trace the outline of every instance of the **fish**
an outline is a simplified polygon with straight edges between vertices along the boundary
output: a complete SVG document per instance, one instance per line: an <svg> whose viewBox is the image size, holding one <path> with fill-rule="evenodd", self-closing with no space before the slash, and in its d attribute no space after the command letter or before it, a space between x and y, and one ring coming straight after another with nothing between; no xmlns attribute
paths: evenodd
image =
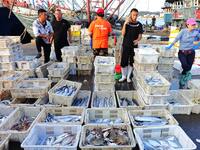
<svg viewBox="0 0 200 150"><path fill-rule="evenodd" d="M46 140L44 141L45 142L38 145L42 145L57 146L73 146L76 142L76 134L68 133L67 132L62 134L61 134L57 136L51 136L53 135L46 137Z"/></svg>
<svg viewBox="0 0 200 150"><path fill-rule="evenodd" d="M33 121L34 121L35 117L28 118L30 117L23 115L18 122L14 124L11 128L11 130L24 131L26 131L30 126Z"/></svg>
<svg viewBox="0 0 200 150"><path fill-rule="evenodd" d="M153 76L149 76L145 77L145 80L148 85L153 86L159 86L164 85L164 83L160 78Z"/></svg>
<svg viewBox="0 0 200 150"><path fill-rule="evenodd" d="M75 98L73 101L71 106L76 106L83 107L87 107L88 99L89 101L89 96L85 96L87 97L79 98Z"/></svg>
<svg viewBox="0 0 200 150"><path fill-rule="evenodd" d="M87 128L86 133L85 142L84 140L83 145L88 146L86 145L93 146L101 146L118 145L129 145L130 143L130 139L128 135L128 133L126 129L123 129L115 127L103 128L100 127L92 129L88 129Z"/></svg>
<svg viewBox="0 0 200 150"><path fill-rule="evenodd" d="M57 95L64 96L72 96L76 93L77 87L73 86L70 86L67 85L63 86L59 88L56 89L54 93Z"/></svg>
<svg viewBox="0 0 200 150"><path fill-rule="evenodd" d="M113 124L120 123L124 123L123 119L121 118L112 119L106 118L95 118L97 119L89 120L90 123L101 124Z"/></svg>
<svg viewBox="0 0 200 150"><path fill-rule="evenodd" d="M0 123L3 123L7 117L8 116L0 114Z"/></svg>
<svg viewBox="0 0 200 150"><path fill-rule="evenodd" d="M7 99L9 100L4 100L0 101L0 105L10 105L11 104L11 100Z"/></svg>
<svg viewBox="0 0 200 150"><path fill-rule="evenodd" d="M133 114L134 123L138 126L162 126L168 124L168 122L165 118L154 116L134 116Z"/></svg>
<svg viewBox="0 0 200 150"><path fill-rule="evenodd" d="M123 106L139 106L136 100L134 99L132 99L132 100L124 97L122 98L120 98L120 105Z"/></svg>
<svg viewBox="0 0 200 150"><path fill-rule="evenodd" d="M61 122L59 123L66 122L80 122L82 117L79 115L68 115L58 116L48 113L46 118L45 121L46 122L58 123Z"/></svg>
<svg viewBox="0 0 200 150"><path fill-rule="evenodd" d="M95 107L113 107L114 105L112 96L108 97L101 98L97 96L96 97L94 100L93 105Z"/></svg>
<svg viewBox="0 0 200 150"><path fill-rule="evenodd" d="M168 98L170 99L167 99L167 104L174 105L184 105L184 102L181 100L176 99L172 98Z"/></svg>
<svg viewBox="0 0 200 150"><path fill-rule="evenodd" d="M168 137L155 138L157 139L153 138L146 138L142 139L144 146L144 150L170 150L181 149L182 147L179 140L174 136L166 136Z"/></svg>

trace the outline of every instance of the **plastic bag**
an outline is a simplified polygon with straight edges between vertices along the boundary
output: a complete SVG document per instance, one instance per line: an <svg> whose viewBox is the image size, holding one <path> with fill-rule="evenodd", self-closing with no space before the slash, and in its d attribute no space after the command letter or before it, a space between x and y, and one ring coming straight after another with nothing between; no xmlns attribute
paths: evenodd
<svg viewBox="0 0 200 150"><path fill-rule="evenodd" d="M50 56L50 60L53 60L51 61L56 60L57 60L56 57L54 48L52 46Z"/></svg>

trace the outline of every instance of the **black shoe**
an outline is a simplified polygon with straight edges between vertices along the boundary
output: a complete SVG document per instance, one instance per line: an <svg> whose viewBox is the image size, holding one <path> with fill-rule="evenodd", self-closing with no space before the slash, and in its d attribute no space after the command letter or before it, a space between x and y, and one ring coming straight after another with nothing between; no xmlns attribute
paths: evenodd
<svg viewBox="0 0 200 150"><path fill-rule="evenodd" d="M43 55L40 53L38 53L35 58L37 58L37 59L41 57Z"/></svg>

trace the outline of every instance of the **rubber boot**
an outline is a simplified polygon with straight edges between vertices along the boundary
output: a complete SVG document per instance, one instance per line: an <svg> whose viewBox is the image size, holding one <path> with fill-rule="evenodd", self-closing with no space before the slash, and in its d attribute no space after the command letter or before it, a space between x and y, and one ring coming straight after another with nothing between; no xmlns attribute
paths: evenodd
<svg viewBox="0 0 200 150"><path fill-rule="evenodd" d="M184 73L182 76L181 74L181 77L179 81L179 85L180 87L178 88L183 89L184 89L185 84L186 86L186 81L184 80L186 76Z"/></svg>
<svg viewBox="0 0 200 150"><path fill-rule="evenodd" d="M120 82L122 82L126 80L127 71L127 67L123 67L125 68L121 68L122 76L121 80L120 78L119 81Z"/></svg>
<svg viewBox="0 0 200 150"><path fill-rule="evenodd" d="M130 77L132 72L133 68L132 66L128 66L127 81L129 84L131 81Z"/></svg>

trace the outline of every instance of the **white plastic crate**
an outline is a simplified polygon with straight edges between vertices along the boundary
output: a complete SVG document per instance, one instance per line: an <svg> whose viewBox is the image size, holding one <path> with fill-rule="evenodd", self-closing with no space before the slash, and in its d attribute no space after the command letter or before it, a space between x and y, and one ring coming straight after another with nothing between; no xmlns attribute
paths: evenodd
<svg viewBox="0 0 200 150"><path fill-rule="evenodd" d="M173 70L173 64L159 64L158 67L158 71L166 71Z"/></svg>
<svg viewBox="0 0 200 150"><path fill-rule="evenodd" d="M94 84L94 91L115 91L115 83L113 82L109 82L111 83L107 82L108 83L104 82L97 82L95 83Z"/></svg>
<svg viewBox="0 0 200 150"><path fill-rule="evenodd" d="M18 107L32 107L36 105L36 102L38 102L38 98L14 98L10 104L11 106Z"/></svg>
<svg viewBox="0 0 200 150"><path fill-rule="evenodd" d="M77 61L77 60L76 56L62 56L62 61L70 64L71 63L76 63Z"/></svg>
<svg viewBox="0 0 200 150"><path fill-rule="evenodd" d="M17 83L18 82L22 80L27 77L29 76L25 73L21 72L9 72L11 73L6 73L2 76L0 78L0 89L4 88L5 89L9 89L14 87Z"/></svg>
<svg viewBox="0 0 200 150"><path fill-rule="evenodd" d="M94 105L94 101L96 98L97 97L102 98L100 99L107 98L111 98L112 100L112 102L113 106L109 108L116 108L117 106L115 94L114 92L104 91L94 91L92 97L91 104L91 108L96 107Z"/></svg>
<svg viewBox="0 0 200 150"><path fill-rule="evenodd" d="M94 63L95 69L95 74L100 73L114 74L115 60L115 58L113 57L97 56L95 59Z"/></svg>
<svg viewBox="0 0 200 150"><path fill-rule="evenodd" d="M52 124L63 124L67 125L65 124L74 125L82 125L84 120L85 113L85 109L84 108L72 107L74 108L66 107L59 107L55 108L51 107L52 108L45 108L43 112L41 114L40 118L38 120L39 123ZM49 113L56 116L74 115L76 115L81 116L81 117L80 121L74 122L61 122L57 123L45 122L46 118L47 117Z"/></svg>
<svg viewBox="0 0 200 150"><path fill-rule="evenodd" d="M58 125L51 124L53 125L43 124L36 124L21 145L22 148L24 148L24 150L62 150L77 150L79 140L81 131L81 126L79 125L60 125L56 124ZM44 145L38 143L43 143L45 139L49 136L58 136L67 132L77 135L76 136L75 143L71 146L58 146Z"/></svg>
<svg viewBox="0 0 200 150"><path fill-rule="evenodd" d="M124 124L122 125L111 125L113 126L109 125L87 125L83 126L82 130L81 137L80 141L79 146L81 149L82 150L92 150L96 149L101 150L132 150L136 145L136 144L130 125ZM128 145L117 145L103 146L99 146L87 145L83 144L85 143L86 135L87 130L91 130L100 128L103 129L107 129L112 127L122 129L127 131L128 132L128 136L130 140L130 144Z"/></svg>
<svg viewBox="0 0 200 150"><path fill-rule="evenodd" d="M90 50L85 50L83 51L81 50L77 53L79 53L77 57L77 62L80 64L91 64L93 61L93 56L94 58L92 51Z"/></svg>
<svg viewBox="0 0 200 150"><path fill-rule="evenodd" d="M175 136L179 141L182 147L178 150L193 150L197 148L195 144L193 142L187 135L183 130L181 127L173 125L168 125L170 126L158 127L138 128L134 129L135 137L138 144L140 150L144 150L144 146L143 141L144 139L153 138L155 139L164 138L168 136Z"/></svg>
<svg viewBox="0 0 200 150"><path fill-rule="evenodd" d="M94 82L96 83L99 82L105 82L103 83L110 82L115 82L114 76L112 73L111 75L107 74L95 74Z"/></svg>
<svg viewBox="0 0 200 150"><path fill-rule="evenodd" d="M64 76L60 77L56 77L48 75L48 80L50 80L54 83L58 83L60 80L67 79L67 78L69 75L69 73L66 73Z"/></svg>
<svg viewBox="0 0 200 150"><path fill-rule="evenodd" d="M50 107L57 108L57 107L61 107L61 105L55 104L50 103L49 101L49 97L48 96L44 96L44 97L38 99L35 103L36 103L35 106L38 107L48 107L46 108Z"/></svg>
<svg viewBox="0 0 200 150"><path fill-rule="evenodd" d="M146 104L142 101L144 100L139 99L138 94L136 91L116 91L116 93L118 104L120 108L127 108L128 110L131 109L129 110L133 109L135 110L138 109L143 109L145 105ZM126 106L122 106L120 102L121 97L122 98L127 98L132 100L133 98L136 103L137 101L138 106L134 105L130 106L132 105Z"/></svg>
<svg viewBox="0 0 200 150"><path fill-rule="evenodd" d="M168 93L170 86L169 80L168 82L163 76L156 72L152 72L150 73L140 74L139 79L139 83L140 81L141 86L144 90L146 94L153 95L166 95ZM162 83L163 84L155 85L149 85L146 81L147 76L149 78L153 78L151 77L158 79L160 79Z"/></svg>
<svg viewBox="0 0 200 150"><path fill-rule="evenodd" d="M78 98L83 98L87 97L87 102L86 106L81 106L84 108L89 108L90 101L91 97L91 91L83 90L79 90L79 91L75 99L77 98L80 99ZM81 107L79 106L69 106L72 107ZM73 102L72 101L72 103L73 103Z"/></svg>
<svg viewBox="0 0 200 150"><path fill-rule="evenodd" d="M147 116L152 117L150 116L156 117L160 117L166 119L167 123L166 125L178 125L178 123L176 119L170 114L170 112L164 109L165 110L161 109L158 109L154 110L130 110L128 111L129 117L131 121L133 128L149 127L147 126L139 126L136 124L135 123L134 117L139 116ZM150 127L155 127L157 126L158 128L158 125L153 125Z"/></svg>
<svg viewBox="0 0 200 150"><path fill-rule="evenodd" d="M13 115L9 117L7 122L2 123L2 126L0 128L1 131L5 131L12 134L11 135L10 140L15 141L22 142L28 134L29 133L31 129L38 120L41 114L42 110L41 108L33 107L20 107ZM24 115L31 119L32 117L33 121L27 130L19 131L15 130L11 130L11 129Z"/></svg>
<svg viewBox="0 0 200 150"><path fill-rule="evenodd" d="M165 98L169 96L168 94L166 95L152 95L146 94L144 90L139 83L137 84L138 88L137 91L138 93L144 101L146 104L151 105L161 105L165 104Z"/></svg>
<svg viewBox="0 0 200 150"><path fill-rule="evenodd" d="M176 49L174 49L166 50L166 46L169 46L167 45L153 45L153 49L154 47L160 54L160 56L165 57L175 57Z"/></svg>
<svg viewBox="0 0 200 150"><path fill-rule="evenodd" d="M4 133L0 133L0 137L1 141L0 146L0 150L9 150L9 142L10 134L6 133L2 132Z"/></svg>
<svg viewBox="0 0 200 150"><path fill-rule="evenodd" d="M11 62L20 60L20 57L18 57L15 55L6 55L4 56L0 56L0 61L1 63L6 62Z"/></svg>
<svg viewBox="0 0 200 150"><path fill-rule="evenodd" d="M50 90L49 91L49 101L54 104L59 104L64 105L71 106L73 100L76 96L80 89L82 85L82 83L74 82L66 80L61 80ZM55 94L55 90L63 86L66 86L64 85L70 86L74 86L76 87L76 91L74 95L70 96L63 96Z"/></svg>
<svg viewBox="0 0 200 150"><path fill-rule="evenodd" d="M8 63L0 63L0 71L14 71L16 68L16 64L14 62L10 62Z"/></svg>
<svg viewBox="0 0 200 150"><path fill-rule="evenodd" d="M49 62L47 63L46 63L36 68L35 72L38 78L47 78L48 76L48 72L47 67L51 65L53 62Z"/></svg>
<svg viewBox="0 0 200 150"><path fill-rule="evenodd" d="M78 46L66 46L61 49L62 55L63 56L77 56L78 52L78 50L81 48Z"/></svg>
<svg viewBox="0 0 200 150"><path fill-rule="evenodd" d="M20 36L0 36L0 47L2 48L6 48L20 43Z"/></svg>
<svg viewBox="0 0 200 150"><path fill-rule="evenodd" d="M35 80L23 80L17 83L15 87L11 89L11 94L13 98L39 98L44 96L48 94L48 90L49 90L51 85L51 81L45 80L47 79L41 79L43 78L39 79L39 78Z"/></svg>
<svg viewBox="0 0 200 150"><path fill-rule="evenodd" d="M92 120L97 119L109 119L113 121L118 120L116 119L120 119L124 122L123 123L119 123L122 124L130 124L129 118L128 115L127 110L122 108L90 108L92 109L87 109L85 115L85 124L108 124L106 123L93 123ZM118 122L113 124L119 124Z"/></svg>
<svg viewBox="0 0 200 150"><path fill-rule="evenodd" d="M152 71L156 71L157 67L158 64L150 64L138 63L135 61L133 65L134 66L134 70L135 69L138 71L147 72L145 71L149 72Z"/></svg>
<svg viewBox="0 0 200 150"><path fill-rule="evenodd" d="M60 62L54 62L54 63L47 67L48 72L50 76L57 77L62 77L68 73L69 71L69 64L68 63Z"/></svg>
<svg viewBox="0 0 200 150"><path fill-rule="evenodd" d="M165 102L169 104L168 108L171 113L174 114L185 114L189 115L191 114L193 105L191 101L188 101L181 93L183 92L176 90L171 90L173 91L169 91L170 97L166 98Z"/></svg>
<svg viewBox="0 0 200 150"><path fill-rule="evenodd" d="M42 64L40 59L36 59L36 58L31 56L27 56L23 59L25 60L19 61L16 62L17 66L16 68L19 70L31 70L36 68Z"/></svg>
<svg viewBox="0 0 200 150"><path fill-rule="evenodd" d="M159 53L157 53L155 49L149 48L142 49L138 48L139 49L135 49L135 54L134 59L139 63L144 63L149 64L147 63L153 64L157 64L158 62Z"/></svg>
<svg viewBox="0 0 200 150"><path fill-rule="evenodd" d="M92 70L93 66L93 64L79 64L78 62L78 70Z"/></svg>
<svg viewBox="0 0 200 150"><path fill-rule="evenodd" d="M172 64L173 65L175 58L174 57L168 58L170 57L159 57L159 64Z"/></svg>
<svg viewBox="0 0 200 150"><path fill-rule="evenodd" d="M193 79L188 82L188 87L191 89L200 89L200 79Z"/></svg>
<svg viewBox="0 0 200 150"><path fill-rule="evenodd" d="M21 45L19 44L15 44L17 45L12 45L12 46L5 48L1 48L0 46L0 56L15 55L20 55L21 57L22 52L23 52L21 48Z"/></svg>

